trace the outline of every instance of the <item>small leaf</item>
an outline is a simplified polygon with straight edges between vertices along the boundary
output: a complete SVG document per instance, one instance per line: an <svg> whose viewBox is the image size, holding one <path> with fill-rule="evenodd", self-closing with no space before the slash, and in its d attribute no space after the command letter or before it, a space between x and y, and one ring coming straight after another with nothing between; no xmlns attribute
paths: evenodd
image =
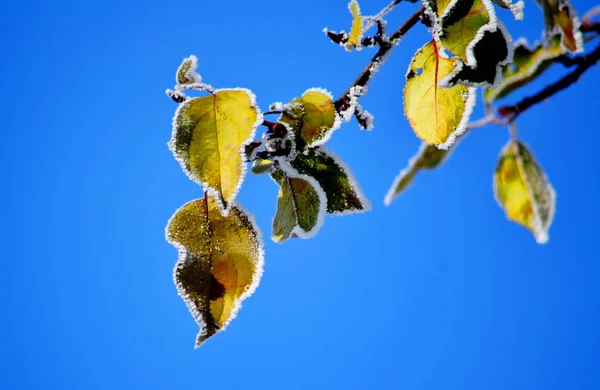
<svg viewBox="0 0 600 390"><path fill-rule="evenodd" d="M511 39L507 32L502 24L498 22L496 26L489 24L483 27L478 31L477 35L469 45L466 50L467 61L463 62L461 59L457 59L455 68L448 76L441 80L440 85L444 87L450 87L459 84L477 87L484 86L493 86L497 84L501 78L503 66L512 61L512 46L510 45Z"/></svg>
<svg viewBox="0 0 600 390"><path fill-rule="evenodd" d="M255 160L252 165L251 168L251 172L256 175L260 175L272 172L274 168L273 165L272 161L268 160Z"/></svg>
<svg viewBox="0 0 600 390"><path fill-rule="evenodd" d="M558 32L561 36L561 44L567 50L573 53L578 53L583 51L583 37L580 31L580 22L576 13L569 0L535 0L540 7L544 15L545 28L544 39L546 46L551 46L552 37Z"/></svg>
<svg viewBox="0 0 600 390"><path fill-rule="evenodd" d="M416 135L429 144L434 144L442 149L446 149L453 144L456 138L465 131L475 103L475 88L458 85L451 88L441 88L438 84L440 80L449 75L453 68L454 60L445 57L438 49L437 44L433 41L428 43L418 50L411 62L406 76L407 80L404 90L404 107L405 113Z"/></svg>
<svg viewBox="0 0 600 390"><path fill-rule="evenodd" d="M503 77L498 85L494 88L490 88L485 91L484 96L486 103L490 104L495 100L506 96L510 93L534 80L546 70L549 68L555 58L565 54L565 49L560 45L560 36L555 36L552 40L550 45L547 49L541 44L536 45L533 49L529 48L526 42L521 40L514 46L513 55L513 62L503 68Z"/></svg>
<svg viewBox="0 0 600 390"><path fill-rule="evenodd" d="M198 348L205 340L224 329L236 315L241 306L241 302L252 294L258 285L263 271L264 256L262 239L252 217L239 206L232 206L228 216L222 216L217 203L211 199L199 199L188 203L175 212L166 229L167 240L179 250L179 259L174 270L174 280L179 292L200 328L194 347Z"/></svg>
<svg viewBox="0 0 600 390"><path fill-rule="evenodd" d="M309 238L315 235L323 224L325 213L327 209L327 201L325 193L314 178L300 174L291 167L283 165L281 160L279 165L284 169L275 171L272 175L273 179L280 184L277 208L273 223L272 240L281 243L291 238Z"/></svg>
<svg viewBox="0 0 600 390"><path fill-rule="evenodd" d="M180 66L177 71L176 76L176 81L178 85L201 83L201 76L196 72L198 65L198 60L196 56L192 55L187 58L185 58Z"/></svg>
<svg viewBox="0 0 600 390"><path fill-rule="evenodd" d="M173 120L173 135L169 145L175 157L190 178L204 187L209 194L215 197L222 210L226 214L230 203L236 196L245 176L245 145L252 141L257 127L262 121L262 116L255 102L254 96L250 91L242 89L222 89L208 96L186 100L178 109Z"/></svg>
<svg viewBox="0 0 600 390"><path fill-rule="evenodd" d="M322 145L328 141L334 130L338 129L341 124L341 120L335 108L333 98L329 92L325 90L317 88L308 89L300 98L295 98L290 104L291 109L284 111L279 120L281 122L288 124L296 133L296 140L300 139L309 147L314 147Z"/></svg>
<svg viewBox="0 0 600 390"><path fill-rule="evenodd" d="M299 173L315 178L325 193L327 198L327 214L344 215L366 211L371 208L368 201L364 196L357 182L349 168L336 156L330 151L324 148L307 149L304 153L298 155L291 163L292 167L296 169Z"/></svg>
<svg viewBox="0 0 600 390"><path fill-rule="evenodd" d="M348 51L354 48L358 50L362 49L361 43L363 35L363 22L359 5L356 0L352 0L348 5L350 11L353 19L352 26L346 43L344 46Z"/></svg>
<svg viewBox="0 0 600 390"><path fill-rule="evenodd" d="M399 175L397 176L385 197L384 202L385 206L390 205L392 201L405 191L411 184L417 173L421 170L430 170L436 168L445 162L453 149L457 146L458 141L446 150L439 149L433 145L429 145L423 141L416 155L411 158L407 167L401 171Z"/></svg>
<svg viewBox="0 0 600 390"><path fill-rule="evenodd" d="M555 208L555 193L550 183L528 148L521 142L510 141L501 152L494 177L494 186L495 196L500 205L505 211L509 219L526 227L532 231L538 243L544 243L548 241L548 231L552 222Z"/></svg>
<svg viewBox="0 0 600 390"><path fill-rule="evenodd" d="M492 0L495 4L503 8L510 10L513 14L514 18L517 20L523 20L524 15L523 11L524 7L524 2L521 0L514 2L514 4L512 0Z"/></svg>
<svg viewBox="0 0 600 390"><path fill-rule="evenodd" d="M441 44L450 52L464 61L467 61L467 49L469 45L477 36L480 29L490 21L490 12L495 18L494 11L490 5L490 11L485 7L490 4L481 0L476 0L466 1L462 0L453 8L454 12L445 12L440 19L441 30L440 39Z"/></svg>

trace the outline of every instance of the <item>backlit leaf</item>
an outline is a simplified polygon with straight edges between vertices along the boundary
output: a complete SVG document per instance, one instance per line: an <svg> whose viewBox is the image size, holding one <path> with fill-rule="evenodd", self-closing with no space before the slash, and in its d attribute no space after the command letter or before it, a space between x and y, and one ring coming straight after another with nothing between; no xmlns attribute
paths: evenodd
<svg viewBox="0 0 600 390"><path fill-rule="evenodd" d="M399 175L397 176L385 197L384 204L388 205L409 187L417 173L421 170L430 170L436 168L445 162L453 149L457 146L458 141L446 150L439 149L433 145L429 145L423 141L416 155L411 158L407 167L401 171Z"/></svg>
<svg viewBox="0 0 600 390"><path fill-rule="evenodd" d="M272 240L281 243L291 238L309 238L315 235L322 225L327 208L327 199L323 190L315 179L309 176L300 174L291 167L287 166L282 170L278 170L271 175L280 185L276 214L273 220Z"/></svg>
<svg viewBox="0 0 600 390"><path fill-rule="evenodd" d="M180 105L173 120L173 134L169 145L175 157L190 178L201 185L215 198L225 214L231 201L235 198L245 176L245 160L244 146L253 139L257 127L262 121L262 116L255 102L254 96L250 91L242 89L222 89L207 96L187 100Z"/></svg>
<svg viewBox="0 0 600 390"><path fill-rule="evenodd" d="M462 0L458 2L451 2L457 5L452 8L455 12L447 12L443 14L440 19L441 30L440 41L447 50L464 61L467 61L467 48L471 42L475 39L481 27L482 27L490 22L490 13L494 16L489 2L480 0L472 0L468 1ZM486 4L490 9L486 9Z"/></svg>
<svg viewBox="0 0 600 390"><path fill-rule="evenodd" d="M503 97L515 90L529 83L543 73L552 63L554 59L562 55L566 52L560 43L560 37L556 36L552 40L550 46L546 48L541 44L536 45L533 49L528 47L527 43L521 40L515 45L513 53L513 62L503 68L503 77L498 85L494 88L487 89L484 95L486 103L491 103L495 100Z"/></svg>
<svg viewBox="0 0 600 390"><path fill-rule="evenodd" d="M561 43L565 49L573 53L583 52L583 38L580 29L580 21L574 9L569 0L535 0L542 10L544 16L545 28L544 38L546 45L550 46L552 38L556 33L560 33L561 37Z"/></svg>
<svg viewBox="0 0 600 390"><path fill-rule="evenodd" d="M328 141L334 131L340 127L341 123L341 119L336 111L332 95L328 91L317 88L307 90L300 98L295 98L290 102L289 109L284 111L279 120L279 121L287 124L295 131L297 143L300 140L304 142L306 146L313 147L322 145Z"/></svg>
<svg viewBox="0 0 600 390"><path fill-rule="evenodd" d="M215 201L211 198L191 201L175 212L166 229L167 240L178 249L179 258L174 270L174 280L179 292L200 328L195 345L197 349L205 340L224 329L236 315L241 306L241 302L252 294L259 283L262 274L264 257L262 239L252 217L237 205L233 205L228 216L224 217Z"/></svg>
<svg viewBox="0 0 600 390"><path fill-rule="evenodd" d="M312 177L317 181L325 193L327 198L327 214L343 215L366 211L371 208L368 201L364 196L361 189L349 168L336 156L329 150L323 148L307 149L304 153L298 155L291 163L292 167L296 169L299 173Z"/></svg>
<svg viewBox="0 0 600 390"><path fill-rule="evenodd" d="M443 88L439 86L439 82L450 74L454 67L454 59L446 58L438 49L437 44L433 41L423 46L414 56L411 62L406 76L407 80L404 90L404 107L405 113L416 135L427 143L436 145L440 148L446 149L453 144L455 139L465 131L475 103L475 88L459 85L449 88Z"/></svg>
<svg viewBox="0 0 600 390"><path fill-rule="evenodd" d="M345 49L349 50L353 48L359 50L362 48L361 43L363 35L363 22L359 5L356 0L352 0L348 5L350 11L353 19L351 28L350 32L348 36L348 40L345 45Z"/></svg>
<svg viewBox="0 0 600 390"><path fill-rule="evenodd" d="M532 231L538 243L545 243L548 239L548 231L552 222L555 208L555 193L550 183L531 152L523 143L510 141L501 152L494 177L494 189L496 198L500 205L505 211L509 219L526 227Z"/></svg>

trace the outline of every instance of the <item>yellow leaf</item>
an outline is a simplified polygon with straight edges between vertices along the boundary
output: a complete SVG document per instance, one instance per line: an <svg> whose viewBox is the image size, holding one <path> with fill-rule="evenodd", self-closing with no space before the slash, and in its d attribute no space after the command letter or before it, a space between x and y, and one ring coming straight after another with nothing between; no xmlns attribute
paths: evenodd
<svg viewBox="0 0 600 390"><path fill-rule="evenodd" d="M262 274L264 257L260 234L251 217L238 206L232 206L228 216L224 217L213 198L195 200L188 203L175 212L166 229L167 240L179 250L179 259L174 270L174 279L179 292L200 328L196 341L196 349L208 338L224 329L236 315L242 301L252 294L259 282Z"/></svg>
<svg viewBox="0 0 600 390"><path fill-rule="evenodd" d="M496 198L500 205L506 212L507 218L524 226L532 231L538 243L545 243L548 239L548 231L552 222L555 208L555 193L550 183L532 154L523 143L510 141L501 152L494 177L494 189Z"/></svg>
<svg viewBox="0 0 600 390"><path fill-rule="evenodd" d="M433 144L442 149L446 149L453 144L456 138L465 131L475 103L475 88L459 85L449 88L441 88L438 83L454 70L454 60L445 57L438 51L437 44L433 41L428 43L418 50L411 62L406 76L407 80L404 90L404 110L410 124L417 136L429 144Z"/></svg>
<svg viewBox="0 0 600 390"><path fill-rule="evenodd" d="M569 0L536 0L544 15L545 28L544 38L547 45L549 45L552 38L556 33L560 33L561 37L561 43L565 49L573 53L578 53L583 51L583 37L580 30L580 22L576 12Z"/></svg>
<svg viewBox="0 0 600 390"><path fill-rule="evenodd" d="M359 5L356 0L352 0L348 6L352 16L353 20L351 29L348 40L345 45L345 49L349 50L354 47L359 51L362 47L361 43L363 35L363 22Z"/></svg>
<svg viewBox="0 0 600 390"><path fill-rule="evenodd" d="M244 145L253 139L257 127L262 121L262 116L255 102L254 96L250 91L242 89L222 89L204 97L187 100L180 105L173 120L173 135L169 144L170 148L186 173L191 179L200 184L216 199L222 210L226 215L230 203L235 197L245 176Z"/></svg>

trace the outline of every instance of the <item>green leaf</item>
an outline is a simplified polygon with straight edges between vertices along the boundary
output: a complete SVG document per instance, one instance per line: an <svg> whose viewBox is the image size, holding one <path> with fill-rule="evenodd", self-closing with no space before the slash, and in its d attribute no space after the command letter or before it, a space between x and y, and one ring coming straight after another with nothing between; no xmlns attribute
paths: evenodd
<svg viewBox="0 0 600 390"><path fill-rule="evenodd" d="M262 116L255 102L255 96L247 89L222 89L207 96L184 101L177 110L173 122L173 136L169 143L170 148L186 174L193 180L202 185L209 194L215 197L222 210L226 214L230 203L236 196L245 176L244 146L253 139L256 129L262 121Z"/></svg>
<svg viewBox="0 0 600 390"><path fill-rule="evenodd" d="M578 53L583 51L583 37L579 29L581 24L575 11L569 0L535 0L542 10L544 17L545 28L544 39L547 46L551 46L552 37L558 33L561 35L561 44L567 50L573 53Z"/></svg>
<svg viewBox="0 0 600 390"><path fill-rule="evenodd" d="M411 62L406 76L407 80L404 90L404 110L410 124L417 136L429 144L433 144L442 149L446 149L453 144L456 138L465 131L475 103L475 88L459 85L449 88L443 88L439 86L439 82L450 74L454 67L454 59L447 58L439 51L435 41L428 43L418 50Z"/></svg>
<svg viewBox="0 0 600 390"><path fill-rule="evenodd" d="M284 109L279 121L286 124L292 128L295 134L296 141L302 141L307 147L314 147L322 145L329 140L334 130L338 129L341 124L341 119L336 111L332 95L327 90L316 88L308 89L300 98L295 98L288 105L284 105Z"/></svg>
<svg viewBox="0 0 600 390"><path fill-rule="evenodd" d="M179 292L200 328L195 345L197 349L207 338L225 329L237 313L241 306L241 302L252 294L258 285L262 275L264 258L263 245L260 233L251 216L239 206L233 204L227 217L222 216L218 204L210 198L191 201L176 211L170 220L166 230L167 240L178 249L179 258L174 270L174 280Z"/></svg>
<svg viewBox="0 0 600 390"><path fill-rule="evenodd" d="M514 47L513 62L503 68L503 77L498 85L494 88L490 88L485 91L484 96L485 101L489 104L498 99L506 96L510 93L534 80L550 67L555 58L559 57L567 52L560 43L560 36L555 36L552 40L550 46L546 48L541 44L536 45L533 49L528 47L527 43L521 39Z"/></svg>
<svg viewBox="0 0 600 390"><path fill-rule="evenodd" d="M361 42L363 37L363 22L359 5L356 0L352 0L348 5L350 11L353 19L352 26L350 32L348 36L348 40L344 46L346 50L350 50L353 48L359 50L362 48Z"/></svg>
<svg viewBox="0 0 600 390"><path fill-rule="evenodd" d="M367 211L371 207L368 201L364 196L357 182L349 168L336 156L330 151L324 148L307 149L304 153L298 155L291 163L292 167L296 169L300 174L306 175L314 178L325 192L327 200L327 213L337 215L345 215L354 213Z"/></svg>
<svg viewBox="0 0 600 390"><path fill-rule="evenodd" d="M200 75L196 72L198 65L198 60L196 56L192 55L187 58L185 58L180 66L177 71L176 76L176 81L178 85L183 85L190 84L201 83L201 79Z"/></svg>
<svg viewBox="0 0 600 390"><path fill-rule="evenodd" d="M309 176L300 174L280 160L279 164L280 170L275 171L272 175L273 179L280 184L276 214L273 220L272 240L281 243L291 238L310 238L314 236L323 224L327 206L327 199L323 190L315 179Z"/></svg>
<svg viewBox="0 0 600 390"><path fill-rule="evenodd" d="M462 0L458 2L452 2L454 12L445 12L441 17L439 22L441 27L440 42L450 52L464 61L467 61L467 49L470 43L476 38L478 33L481 28L490 22L490 13L495 18L494 10L488 3L481 0L474 0L466 1ZM486 9L486 4L490 9Z"/></svg>
<svg viewBox="0 0 600 390"><path fill-rule="evenodd" d="M391 202L405 191L409 187L417 173L422 170L431 170L443 164L447 159L452 151L458 143L458 141L446 150L439 149L435 146L422 143L416 155L409 160L408 167L402 170L398 176L397 176L385 197L384 202L386 206L391 204Z"/></svg>
<svg viewBox="0 0 600 390"><path fill-rule="evenodd" d="M253 174L260 175L272 172L274 168L273 165L272 161L268 160L257 160L252 163L251 171Z"/></svg>
<svg viewBox="0 0 600 390"><path fill-rule="evenodd" d="M524 226L532 231L538 243L544 243L548 241L548 231L551 225L555 209L555 193L549 181L529 149L521 142L510 141L501 152L494 177L494 190L497 201L506 212L507 218Z"/></svg>

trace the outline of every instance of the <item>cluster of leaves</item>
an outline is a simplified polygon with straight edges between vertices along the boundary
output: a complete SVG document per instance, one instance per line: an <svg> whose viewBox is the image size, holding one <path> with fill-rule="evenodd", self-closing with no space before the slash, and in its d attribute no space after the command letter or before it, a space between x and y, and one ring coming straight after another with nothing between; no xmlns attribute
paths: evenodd
<svg viewBox="0 0 600 390"><path fill-rule="evenodd" d="M216 89L205 83L197 72L198 60L193 56L184 59L176 73L176 87L166 93L179 105L173 119L173 130L169 148L189 178L203 187L204 197L187 203L174 213L166 229L167 240L180 251L173 277L179 292L199 326L196 347L227 326L239 310L242 301L253 293L262 276L264 256L261 234L252 216L235 201L245 177L248 163L253 174L270 176L279 188L271 238L278 244L292 238L309 238L315 235L323 224L326 214L345 215L367 211L370 207L351 171L335 154L324 146L341 124L355 118L362 129L373 129L373 117L358 103L367 90L367 85L405 33L420 20L431 29L432 39L417 51L408 68L404 93L404 111L413 130L423 142L418 152L396 179L385 198L387 205L406 189L420 170L436 168L444 162L468 129L476 127L469 124L478 88L484 88L485 108L490 111L496 99L502 98L541 75L553 62L569 60L568 54L582 51L584 39L580 29L581 24L568 0L537 0L545 16L544 42L531 48L521 39L515 44L497 16L492 0L423 0L423 7L393 34L387 36L384 18L401 0L395 0L375 16L363 16L357 0L348 3L353 25L349 33L324 30L331 39L349 51L379 47L371 63L345 93L336 101L325 89L313 88L287 103L274 103L263 114L252 91L242 88ZM494 177L495 196L510 219L532 230L538 242L546 242L555 207L554 190L531 152L517 137L513 121L520 112L518 105L501 108L484 123L500 123L511 126L511 139L501 152ZM517 20L523 17L523 1L493 0L497 6L510 10ZM599 55L581 65L588 67L600 59ZM199 91L203 96L190 98L187 91ZM275 122L265 120L265 115L279 115ZM365 36L374 25L377 31L374 36ZM254 139L258 128L264 129L262 137Z"/></svg>

